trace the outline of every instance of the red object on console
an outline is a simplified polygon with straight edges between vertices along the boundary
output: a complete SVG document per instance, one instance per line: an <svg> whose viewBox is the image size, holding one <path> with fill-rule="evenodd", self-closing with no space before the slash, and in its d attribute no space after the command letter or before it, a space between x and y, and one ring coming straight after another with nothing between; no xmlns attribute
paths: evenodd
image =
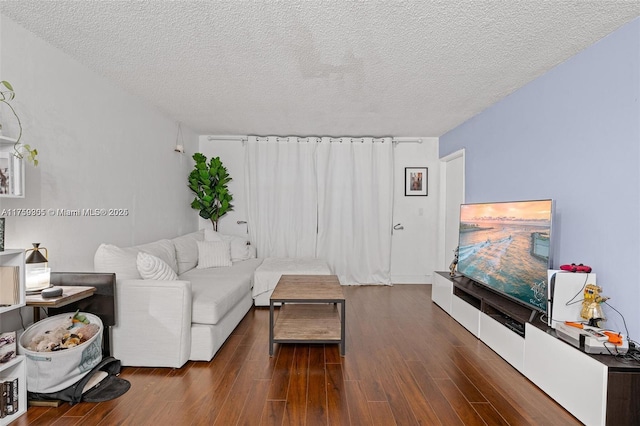
<svg viewBox="0 0 640 426"><path fill-rule="evenodd" d="M573 263L571 264L567 264L559 266L561 270L572 272L576 272L589 273L592 271L592 267L581 264L577 264Z"/></svg>

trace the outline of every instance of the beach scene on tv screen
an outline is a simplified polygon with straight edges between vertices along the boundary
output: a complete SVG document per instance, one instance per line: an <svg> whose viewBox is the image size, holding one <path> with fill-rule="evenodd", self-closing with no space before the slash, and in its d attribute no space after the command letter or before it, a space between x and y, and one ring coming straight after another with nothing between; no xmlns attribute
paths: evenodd
<svg viewBox="0 0 640 426"><path fill-rule="evenodd" d="M549 263L551 222L551 200L507 203L469 204L461 206L458 271L468 277L540 310L546 311L546 301L547 271Z"/></svg>

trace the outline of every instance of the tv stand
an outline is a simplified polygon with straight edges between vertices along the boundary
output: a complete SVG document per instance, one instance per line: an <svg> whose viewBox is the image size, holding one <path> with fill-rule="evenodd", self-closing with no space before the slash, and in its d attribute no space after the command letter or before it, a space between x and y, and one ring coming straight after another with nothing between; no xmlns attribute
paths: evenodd
<svg viewBox="0 0 640 426"><path fill-rule="evenodd" d="M504 323L506 327L523 337L525 336L525 327L520 323L509 318Z"/></svg>
<svg viewBox="0 0 640 426"><path fill-rule="evenodd" d="M556 336L555 331L542 321L539 313L489 290L465 277L451 277L448 272L435 272L432 287L432 300L457 321L584 424L591 425L640 425L640 399L636 397L640 392L640 362L626 362L609 355L594 355L583 352Z"/></svg>
<svg viewBox="0 0 640 426"><path fill-rule="evenodd" d="M533 322L540 312L524 306L492 291L463 276L449 277L447 278L452 282L453 288L453 294L499 323L504 325L512 331L524 336L524 325L528 322Z"/></svg>

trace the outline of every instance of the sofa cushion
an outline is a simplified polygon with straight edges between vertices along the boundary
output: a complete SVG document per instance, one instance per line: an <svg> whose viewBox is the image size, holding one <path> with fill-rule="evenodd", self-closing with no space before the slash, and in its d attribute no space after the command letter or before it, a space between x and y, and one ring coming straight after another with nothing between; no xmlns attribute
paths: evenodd
<svg viewBox="0 0 640 426"><path fill-rule="evenodd" d="M250 259L245 261L235 262L230 267L202 269L194 268L179 276L179 280L187 280L191 282L192 296L192 322L203 324L217 324L242 298L246 297L247 292L251 292L254 271L261 263L263 259Z"/></svg>
<svg viewBox="0 0 640 426"><path fill-rule="evenodd" d="M143 279L160 280L177 280L177 273L164 261L157 257L144 252L139 252L137 255L137 267L139 272Z"/></svg>
<svg viewBox="0 0 640 426"><path fill-rule="evenodd" d="M178 275L182 274L191 269L195 268L198 262L198 249L196 241L204 241L204 230L200 230L195 232L183 235L184 236L177 237L171 240L174 245L177 264L177 271Z"/></svg>
<svg viewBox="0 0 640 426"><path fill-rule="evenodd" d="M98 248L94 256L94 268L96 272L109 272L116 273L118 279L138 279L142 278L137 267L137 254L141 251L155 256L161 259L171 267L176 272L177 266L175 255L175 249L171 241L165 239L154 242L137 246L123 248L110 244L101 244Z"/></svg>
<svg viewBox="0 0 640 426"><path fill-rule="evenodd" d="M230 247L228 242L222 241L197 241L198 251L198 263L197 268L200 269L208 268L229 267L232 265L230 253Z"/></svg>
<svg viewBox="0 0 640 426"><path fill-rule="evenodd" d="M236 261L246 260L255 257L246 238L232 235L227 235L219 233L210 229L204 229L204 241L226 241L230 244L231 254L231 260L235 262Z"/></svg>

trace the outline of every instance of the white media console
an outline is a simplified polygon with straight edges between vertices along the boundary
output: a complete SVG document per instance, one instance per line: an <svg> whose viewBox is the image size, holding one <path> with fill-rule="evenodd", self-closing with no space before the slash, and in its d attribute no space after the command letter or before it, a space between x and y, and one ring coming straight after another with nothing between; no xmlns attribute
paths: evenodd
<svg viewBox="0 0 640 426"><path fill-rule="evenodd" d="M554 330L541 320L536 312L487 289L467 278L461 277L451 278L448 272L435 272L432 287L432 300L446 312L578 419L586 425L640 425L640 363L625 363L609 355L589 355L557 337Z"/></svg>

